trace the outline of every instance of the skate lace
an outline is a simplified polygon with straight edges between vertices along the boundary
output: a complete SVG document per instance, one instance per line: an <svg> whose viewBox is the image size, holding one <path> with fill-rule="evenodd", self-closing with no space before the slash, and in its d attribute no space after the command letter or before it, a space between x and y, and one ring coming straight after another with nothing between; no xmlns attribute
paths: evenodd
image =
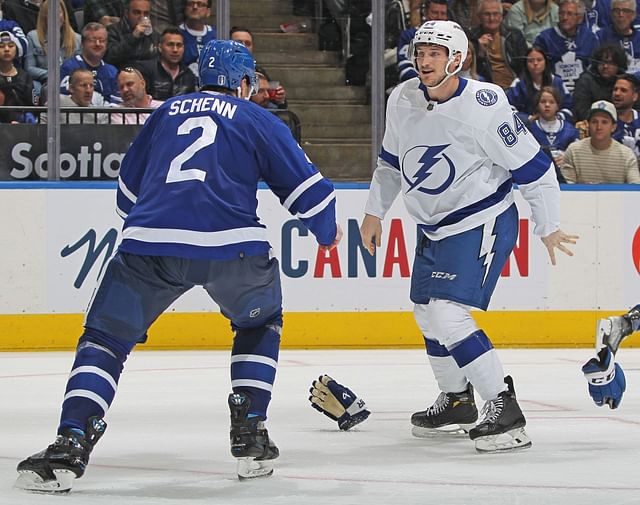
<svg viewBox="0 0 640 505"><path fill-rule="evenodd" d="M448 405L449 401L449 397L445 392L441 392L436 400L432 406L427 409L427 415L436 415L440 413L445 410Z"/></svg>
<svg viewBox="0 0 640 505"><path fill-rule="evenodd" d="M483 419L479 424L488 423L495 423L498 418L502 412L504 405L504 401L501 395L496 398L488 401L487 401L484 406L481 412Z"/></svg>

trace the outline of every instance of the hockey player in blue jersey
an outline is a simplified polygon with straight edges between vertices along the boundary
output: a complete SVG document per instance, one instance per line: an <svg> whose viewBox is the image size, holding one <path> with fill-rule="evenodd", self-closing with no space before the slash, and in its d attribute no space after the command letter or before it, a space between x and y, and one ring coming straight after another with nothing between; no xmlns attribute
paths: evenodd
<svg viewBox="0 0 640 505"><path fill-rule="evenodd" d="M238 477L249 478L270 475L278 450L264 426L276 373L282 324L281 290L278 261L272 255L265 228L256 214L258 181L263 180L291 213L301 219L326 251L337 245L343 233L336 222L334 186L316 170L282 121L248 100L256 84L254 59L244 45L230 41L212 41L204 48L200 58L201 92L171 98L152 114L122 161L117 194L117 211L124 219L121 243L115 256L111 259L90 304L65 393L56 441L44 450L19 463L16 487L39 492L69 491L75 478L83 476L91 451L106 429L104 418L114 398L123 365L134 346L146 340L148 327L179 297L194 286L202 286L231 323L234 336L231 357L231 393L227 399L231 413L231 452L238 460Z"/></svg>
<svg viewBox="0 0 640 505"><path fill-rule="evenodd" d="M622 367L615 360L616 353L623 339L635 332L640 331L640 303L621 316L614 316L599 320L596 331L596 356L583 365L582 370L588 383L588 390L591 397L598 406L608 405L612 409L617 409L621 402L623 394L626 388L626 380Z"/></svg>
<svg viewBox="0 0 640 505"><path fill-rule="evenodd" d="M496 85L457 77L467 52L467 37L459 25L450 21L426 22L417 32L409 52L419 76L396 87L388 100L385 133L381 152L372 180L361 231L364 246L373 254L381 239L382 220L399 193L420 230L412 273L411 290L415 319L424 336L427 354L441 392L432 407L411 416L415 436L429 436L444 430L468 433L479 452L496 452L529 447L532 443L524 430L526 422L517 401L511 377L505 377L502 366L488 336L477 326L470 313L472 307L486 310L500 274L515 244L518 231L518 216L512 188L514 181L531 207L535 233L541 237L555 266L555 249L573 255L565 245L578 239L559 230L559 189L552 163L510 107L504 91ZM474 388L486 402L479 423L474 398Z"/></svg>

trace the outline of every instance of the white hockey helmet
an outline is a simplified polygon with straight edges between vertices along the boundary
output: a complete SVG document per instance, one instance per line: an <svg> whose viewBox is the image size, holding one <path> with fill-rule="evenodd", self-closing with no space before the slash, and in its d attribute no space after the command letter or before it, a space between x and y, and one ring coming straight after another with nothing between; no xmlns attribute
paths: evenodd
<svg viewBox="0 0 640 505"><path fill-rule="evenodd" d="M417 31L409 47L409 52L413 66L419 72L416 56L416 46L420 44L432 44L442 46L448 48L448 62L445 71L448 77L460 71L467 55L468 49L468 39L464 31L458 23L451 21L426 21ZM456 53L461 53L461 59L459 64L455 70L449 73L449 66L454 60Z"/></svg>

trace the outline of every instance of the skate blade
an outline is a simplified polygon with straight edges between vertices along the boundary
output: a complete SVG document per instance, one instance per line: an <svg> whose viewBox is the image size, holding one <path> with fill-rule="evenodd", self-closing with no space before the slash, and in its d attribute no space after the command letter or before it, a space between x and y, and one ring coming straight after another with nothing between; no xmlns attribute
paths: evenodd
<svg viewBox="0 0 640 505"><path fill-rule="evenodd" d="M252 457L237 458L237 475L240 480L255 479L253 478L267 477L273 474L273 460L263 460L259 461Z"/></svg>
<svg viewBox="0 0 640 505"><path fill-rule="evenodd" d="M478 452L487 453L503 452L528 449L532 446L532 442L524 430L524 428L517 428L502 434L486 436L475 439L475 447Z"/></svg>
<svg viewBox="0 0 640 505"><path fill-rule="evenodd" d="M26 470L19 471L19 475L13 487L23 490L38 493L68 493L70 490L76 477L75 473L69 470L58 469L53 471L56 480L43 480L41 476L34 471Z"/></svg>
<svg viewBox="0 0 640 505"><path fill-rule="evenodd" d="M432 428L413 426L411 432L414 437L421 438L450 437L457 437L462 438L467 436L469 430L473 428L476 424L451 424L453 425L448 425L437 428Z"/></svg>

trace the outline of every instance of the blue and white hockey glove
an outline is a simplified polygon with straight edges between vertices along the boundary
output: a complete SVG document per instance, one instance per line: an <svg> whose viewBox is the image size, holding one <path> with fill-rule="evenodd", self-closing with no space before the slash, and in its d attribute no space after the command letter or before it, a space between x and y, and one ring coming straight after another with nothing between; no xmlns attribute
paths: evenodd
<svg viewBox="0 0 640 505"><path fill-rule="evenodd" d="M582 370L588 382L588 389L591 397L598 406L608 405L612 409L617 408L621 402L623 394L626 388L626 382L623 370L618 363L614 362L614 355L609 347L605 346L598 352L597 356L591 359L583 365Z"/></svg>
<svg viewBox="0 0 640 505"><path fill-rule="evenodd" d="M337 422L340 429L345 431L366 420L370 413L366 408L364 400L360 399L348 388L338 383L328 375L323 375L312 383L310 390L311 395L309 398L312 407Z"/></svg>

